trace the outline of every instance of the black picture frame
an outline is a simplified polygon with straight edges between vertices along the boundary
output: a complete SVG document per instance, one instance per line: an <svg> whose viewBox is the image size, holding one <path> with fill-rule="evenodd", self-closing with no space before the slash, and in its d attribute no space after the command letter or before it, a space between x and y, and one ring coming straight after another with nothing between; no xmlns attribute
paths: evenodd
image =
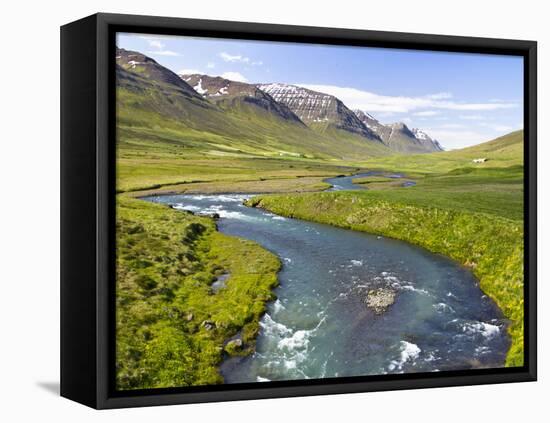
<svg viewBox="0 0 550 423"><path fill-rule="evenodd" d="M536 232L537 42L527 41L327 28L111 14L99 13L61 27L61 396L98 409L297 396L529 381L535 381L537 376L536 304ZM525 361L523 367L326 379L162 389L118 392L114 391L114 238L115 194L114 39L116 32L132 32L342 45L386 47L406 49L515 55L524 56L524 66L525 248Z"/></svg>

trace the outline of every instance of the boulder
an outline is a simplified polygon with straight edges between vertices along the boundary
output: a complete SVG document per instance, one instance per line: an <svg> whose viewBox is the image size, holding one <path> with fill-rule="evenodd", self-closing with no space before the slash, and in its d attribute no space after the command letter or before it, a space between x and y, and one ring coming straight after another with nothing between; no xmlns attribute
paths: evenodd
<svg viewBox="0 0 550 423"><path fill-rule="evenodd" d="M382 314L395 302L396 292L389 288L380 288L369 291L365 300L367 307L373 310L377 314Z"/></svg>
<svg viewBox="0 0 550 423"><path fill-rule="evenodd" d="M211 330L215 328L215 323L209 320L206 320L201 323L201 327L202 327L207 330Z"/></svg>
<svg viewBox="0 0 550 423"><path fill-rule="evenodd" d="M241 350L243 346L243 342L241 338L237 338L230 341L225 345L225 351L231 355L238 355Z"/></svg>

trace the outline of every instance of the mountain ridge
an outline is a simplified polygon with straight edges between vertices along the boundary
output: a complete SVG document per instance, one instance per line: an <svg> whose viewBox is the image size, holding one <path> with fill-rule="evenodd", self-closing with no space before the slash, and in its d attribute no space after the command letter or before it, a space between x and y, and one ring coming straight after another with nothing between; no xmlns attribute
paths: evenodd
<svg viewBox="0 0 550 423"><path fill-rule="evenodd" d="M300 121L290 110L253 85L213 78L219 86L214 95L231 82L220 94L227 91L227 95L209 96L198 93L195 88L179 76L143 54L117 48L116 80L117 88L117 142L119 146L137 151L150 151L156 155L168 153L187 156L216 157L287 157L311 159L346 160L360 160L393 153L381 143L370 142L358 136L352 136L338 140L313 130ZM234 94L231 87L235 87Z"/></svg>
<svg viewBox="0 0 550 423"><path fill-rule="evenodd" d="M404 122L397 122L389 124L383 124L378 120L368 113L361 110L355 109L354 112L359 119L370 129L379 136L384 143L393 150L402 153L424 153L442 151L444 150L438 141L433 139L425 132L417 128L410 129Z"/></svg>
<svg viewBox="0 0 550 423"><path fill-rule="evenodd" d="M349 108L340 100L336 97L329 94L319 92L295 85L279 83L269 83L267 84L257 84L258 88L270 94L275 100L288 106L306 125L323 130L327 126L331 126L337 129L356 134L373 141L381 141L378 136L365 126Z"/></svg>
<svg viewBox="0 0 550 423"><path fill-rule="evenodd" d="M178 76L195 89L199 94L221 106L227 106L231 104L231 101L227 101L228 98L240 98L242 101L250 103L276 114L282 118L296 122L305 125L286 105L278 102L267 93L261 90L255 85L237 81L233 81L219 76L213 76L202 74L181 74Z"/></svg>
<svg viewBox="0 0 550 423"><path fill-rule="evenodd" d="M146 55L139 52L116 48L117 83L129 93L142 95L134 101L134 105L152 111L195 130L207 130L225 138L230 134L243 140L255 140L252 151L256 151L260 142L258 138L264 133L272 146L280 142L282 154L305 154L312 157L318 154L347 158L374 155L386 155L396 152L405 154L441 151L441 146L423 131L414 128L410 129L403 123L384 125L371 115L357 110L351 111L338 97L289 84L276 83L266 84L252 84L204 74L178 75ZM273 150L266 145L259 150Z"/></svg>
<svg viewBox="0 0 550 423"><path fill-rule="evenodd" d="M197 99L201 98L199 94L188 84L184 81L175 73L163 66L153 59L139 52L124 49L116 47L116 62L117 66L124 70L140 76L179 88L184 94Z"/></svg>

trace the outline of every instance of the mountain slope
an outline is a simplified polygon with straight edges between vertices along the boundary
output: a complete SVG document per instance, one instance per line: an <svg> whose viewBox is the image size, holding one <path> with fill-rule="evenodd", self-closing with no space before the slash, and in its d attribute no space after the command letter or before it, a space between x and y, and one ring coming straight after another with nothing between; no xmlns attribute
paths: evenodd
<svg viewBox="0 0 550 423"><path fill-rule="evenodd" d="M194 88L196 92L222 107L226 108L235 106L239 103L243 103L264 109L284 119L299 123L303 125L303 123L287 106L274 100L271 96L254 85L241 82L233 81L220 77L215 77L207 75L194 74L190 75L179 75L182 79Z"/></svg>
<svg viewBox="0 0 550 423"><path fill-rule="evenodd" d="M117 49L117 145L121 152L121 157L198 157L299 157L315 159L342 159L359 160L392 153L381 144L375 148L363 138L353 139L341 144L329 137L312 130L301 122L287 107L277 103L267 94L253 86L231 82L227 88L227 95L203 96L184 80L152 59L140 53ZM226 80L220 79L211 83L226 84Z"/></svg>
<svg viewBox="0 0 550 423"><path fill-rule="evenodd" d="M478 158L497 159L502 160L507 158L517 160L523 160L524 138L524 130L519 130L490 141L473 146L464 148L459 150L450 151L449 155L460 155L465 157Z"/></svg>
<svg viewBox="0 0 550 423"><path fill-rule="evenodd" d="M459 168L467 168L475 170L515 167L517 171L522 172L523 163L524 133L520 130L486 142L466 148L441 152L382 157L367 161L366 166L372 168L398 171L406 173L417 173L421 171L435 174L452 171ZM474 163L473 159L486 158L484 163Z"/></svg>
<svg viewBox="0 0 550 423"><path fill-rule="evenodd" d="M428 152L443 151L441 145L430 137L424 132L418 129L409 129L405 124L400 122L387 125L381 123L371 115L360 110L354 110L354 112L361 122L365 124L369 129L379 136L384 143L393 150L398 152L410 154Z"/></svg>
<svg viewBox="0 0 550 423"><path fill-rule="evenodd" d="M415 138L425 145L428 150L433 151L444 151L444 149L441 145L437 140L431 138L427 133L422 130L417 128L414 128L411 130L415 137Z"/></svg>
<svg viewBox="0 0 550 423"><path fill-rule="evenodd" d="M188 84L184 81L175 73L157 63L155 60L138 52L117 48L116 51L116 64L125 70L159 83L169 84L173 87L179 88L181 93L189 97L200 99L200 95Z"/></svg>
<svg viewBox="0 0 550 423"><path fill-rule="evenodd" d="M258 87L270 95L278 102L286 105L305 123L309 126L322 132L328 128L333 128L355 134L373 141L380 141L377 135L364 125L351 110L346 107L343 102L331 95L310 90L305 88L292 85L277 83L259 84Z"/></svg>

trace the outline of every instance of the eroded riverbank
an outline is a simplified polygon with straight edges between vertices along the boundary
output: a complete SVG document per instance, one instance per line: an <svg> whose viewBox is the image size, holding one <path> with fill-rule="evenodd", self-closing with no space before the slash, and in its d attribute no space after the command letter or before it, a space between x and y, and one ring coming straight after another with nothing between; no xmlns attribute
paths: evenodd
<svg viewBox="0 0 550 423"><path fill-rule="evenodd" d="M268 310L262 319L255 354L244 358L233 358L224 362L221 369L226 383L361 375L404 372L453 370L477 367L498 367L503 365L509 343L505 328L506 323L496 305L480 290L476 279L467 269L446 258L403 242L331 226L278 216L265 211L243 206L244 195L180 195L149 198L153 201L196 212L218 213L218 231L231 235L253 240L278 256L283 264L279 277L280 286L275 290L278 300L268 304ZM395 302L383 313L378 314L366 306L366 297L369 290L381 288L395 290Z"/></svg>

